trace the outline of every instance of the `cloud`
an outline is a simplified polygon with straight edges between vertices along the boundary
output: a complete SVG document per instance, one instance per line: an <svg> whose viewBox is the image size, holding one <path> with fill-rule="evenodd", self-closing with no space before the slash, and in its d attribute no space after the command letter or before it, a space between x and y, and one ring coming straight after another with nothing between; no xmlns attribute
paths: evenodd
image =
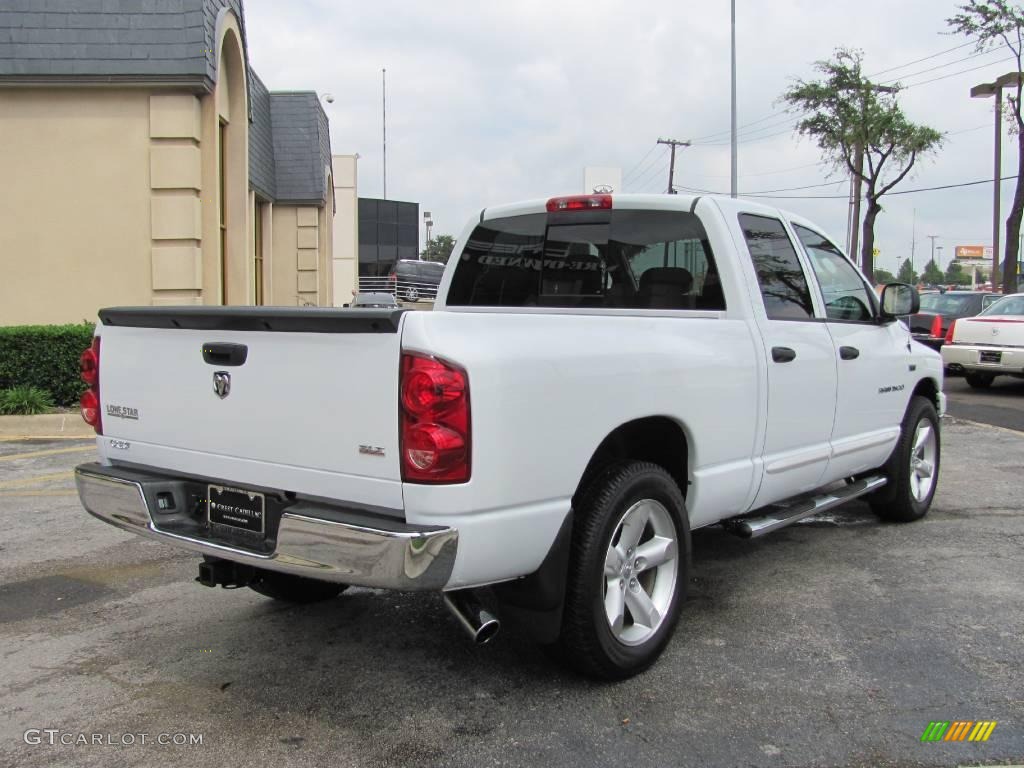
<svg viewBox="0 0 1024 768"><path fill-rule="evenodd" d="M470 4L440 0L428 4L380 0L374 3L249 0L245 3L250 61L271 89L313 89L336 97L327 108L335 153L359 153L359 194L373 197L382 193L381 69L387 67L388 119L388 197L416 201L434 216L435 232L460 233L466 221L486 205L580 190L585 165L617 165L627 172L627 190L659 191L667 180L667 159L655 139L709 137L677 155L677 181L697 189L729 190L729 2L613 2L606 0ZM794 136L776 101L793 77L813 77L812 63L841 45L863 48L868 72L884 70L958 46L963 39L947 35L944 20L956 6L931 0L866 0L856 5L795 0L766 3L738 0L738 118L742 128L739 162L741 192L817 185L835 176L836 185L789 193L813 195L846 194L844 175L819 164L817 147ZM880 80L935 69L905 79L908 85L981 65L979 70L907 89L901 97L911 118L951 133L940 156L922 163L900 187L904 189L982 179L992 176L992 104L968 98L969 87L1013 68L997 53L956 62L974 53L969 46L879 76ZM922 267L932 247L926 235L938 235L947 261L955 245L991 242L991 184L957 190L888 197L875 232L883 266L892 269L911 252L912 231L916 236L916 263ZM847 201L839 199L778 199L774 203L818 221L842 245L846 234ZM1015 171L1016 150L1011 136L1004 143L1004 175ZM1005 214L1014 185L1004 182Z"/></svg>

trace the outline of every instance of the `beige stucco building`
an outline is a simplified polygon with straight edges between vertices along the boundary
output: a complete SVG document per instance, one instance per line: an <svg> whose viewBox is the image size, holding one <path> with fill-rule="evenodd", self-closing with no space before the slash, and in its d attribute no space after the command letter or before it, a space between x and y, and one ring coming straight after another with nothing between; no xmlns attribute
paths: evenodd
<svg viewBox="0 0 1024 768"><path fill-rule="evenodd" d="M315 92L270 93L248 65L244 17L240 0L107 0L94 4L49 0L46 13L13 13L9 43L0 41L0 325L92 321L100 307L114 305L221 304L333 305L335 193L327 118ZM355 160L345 171L355 198Z"/></svg>

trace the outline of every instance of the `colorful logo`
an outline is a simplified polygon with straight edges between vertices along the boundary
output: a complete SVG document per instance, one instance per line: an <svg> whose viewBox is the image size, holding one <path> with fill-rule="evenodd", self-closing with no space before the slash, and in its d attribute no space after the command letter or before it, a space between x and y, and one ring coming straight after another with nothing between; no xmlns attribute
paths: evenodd
<svg viewBox="0 0 1024 768"><path fill-rule="evenodd" d="M984 742L988 740L997 725L996 721L933 721L928 724L920 738L920 742L958 741Z"/></svg>

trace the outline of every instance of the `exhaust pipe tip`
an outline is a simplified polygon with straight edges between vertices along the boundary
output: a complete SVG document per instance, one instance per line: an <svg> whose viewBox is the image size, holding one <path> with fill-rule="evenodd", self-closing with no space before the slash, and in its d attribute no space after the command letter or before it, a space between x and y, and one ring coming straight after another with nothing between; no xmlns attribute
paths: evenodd
<svg viewBox="0 0 1024 768"><path fill-rule="evenodd" d="M484 611L481 618L485 618L484 623L478 628L473 636L474 643L478 645L485 645L490 641L499 633L501 625L499 620L494 616Z"/></svg>
<svg viewBox="0 0 1024 768"><path fill-rule="evenodd" d="M499 633L501 625L500 620L493 614L482 606L469 589L444 593L443 598L445 604L476 645L483 645L488 643Z"/></svg>

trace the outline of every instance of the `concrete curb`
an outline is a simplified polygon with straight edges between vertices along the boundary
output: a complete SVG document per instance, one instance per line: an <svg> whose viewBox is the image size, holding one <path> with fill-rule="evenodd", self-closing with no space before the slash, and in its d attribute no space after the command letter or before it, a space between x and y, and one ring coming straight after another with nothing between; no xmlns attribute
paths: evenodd
<svg viewBox="0 0 1024 768"><path fill-rule="evenodd" d="M31 416L0 416L0 439L6 440L42 438L55 439L80 439L94 437L95 431L84 422L78 413L67 413L65 414L46 414Z"/></svg>

